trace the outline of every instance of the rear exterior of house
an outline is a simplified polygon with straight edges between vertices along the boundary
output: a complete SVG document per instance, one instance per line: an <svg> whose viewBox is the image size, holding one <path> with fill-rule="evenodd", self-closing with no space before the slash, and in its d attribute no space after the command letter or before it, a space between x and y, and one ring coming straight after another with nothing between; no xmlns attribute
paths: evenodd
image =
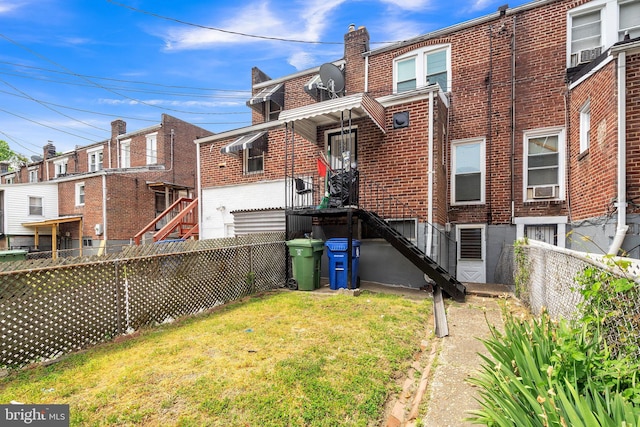
<svg viewBox="0 0 640 427"><path fill-rule="evenodd" d="M514 240L525 236L572 249L601 252L625 250L638 256L638 221L634 199L638 196L637 143L637 78L640 1L539 1L511 9L502 8L494 14L371 51L367 29L351 27L345 35L345 56L333 63L273 80L256 68L252 74L253 98L246 103L254 110L254 125L198 140L202 237L234 235L237 216L252 216L256 231L267 212L281 214L281 227L323 238L351 235L363 241L360 265L362 279L416 286L424 283L421 271L405 261L358 216L331 215L330 209L355 207L381 215L393 228L409 230L405 236L463 282L511 282L510 259ZM338 173L350 172L358 191L337 206L323 205L326 181L323 167ZM317 163L325 155L328 165Z"/></svg>
<svg viewBox="0 0 640 427"><path fill-rule="evenodd" d="M62 250L78 250L82 244L83 254L93 254L111 246L129 244L135 235L180 197L190 197L194 194L197 180L195 163L197 156L193 141L212 134L208 131L164 113L159 124L127 133L125 121L119 120L112 122L111 136L108 140L78 148L68 153L57 153L52 143L44 147L43 157L11 174L13 184L34 188L44 183L53 185L57 188L56 207L56 216L47 218L46 225L57 227L57 249ZM81 227L75 222L69 222L69 218L81 218ZM26 222L27 218L21 218L14 221Z"/></svg>

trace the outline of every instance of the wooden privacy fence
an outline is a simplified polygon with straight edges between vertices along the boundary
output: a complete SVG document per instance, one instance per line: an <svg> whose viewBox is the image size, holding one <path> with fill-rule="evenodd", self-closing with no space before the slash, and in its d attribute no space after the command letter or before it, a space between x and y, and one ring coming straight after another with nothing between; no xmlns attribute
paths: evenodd
<svg viewBox="0 0 640 427"><path fill-rule="evenodd" d="M277 288L285 283L286 250L283 233L197 242L182 242L143 246L131 251L122 253L120 258L0 273L0 367L20 367L30 363L55 358L73 351L110 340L116 336L134 331L146 326L169 322L178 317L197 313L253 293Z"/></svg>

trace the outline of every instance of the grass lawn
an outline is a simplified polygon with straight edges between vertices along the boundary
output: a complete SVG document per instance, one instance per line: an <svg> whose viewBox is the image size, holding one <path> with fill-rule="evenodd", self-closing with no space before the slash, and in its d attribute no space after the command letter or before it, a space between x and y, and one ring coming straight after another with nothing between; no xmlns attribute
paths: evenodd
<svg viewBox="0 0 640 427"><path fill-rule="evenodd" d="M205 314L146 330L139 334L72 355L55 364L12 372L0 381L0 403L8 403L13 400L28 403L70 404L71 425L234 426L371 426L381 422L387 397L399 389L395 377L406 372L423 339L430 334L431 302L411 300L396 296L363 292L359 297L345 295L302 292L275 291L224 306Z"/></svg>

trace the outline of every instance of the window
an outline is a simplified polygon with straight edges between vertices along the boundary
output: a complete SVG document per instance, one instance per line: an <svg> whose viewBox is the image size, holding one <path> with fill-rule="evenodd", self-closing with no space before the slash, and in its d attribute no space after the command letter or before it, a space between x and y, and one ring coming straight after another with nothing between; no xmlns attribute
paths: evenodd
<svg viewBox="0 0 640 427"><path fill-rule="evenodd" d="M525 160L524 164L525 200L561 198L564 187L563 181L564 167L564 129L552 129L526 132L524 138Z"/></svg>
<svg viewBox="0 0 640 427"><path fill-rule="evenodd" d="M75 202L76 206L83 206L85 203L85 186L84 182L80 183L76 183L75 188Z"/></svg>
<svg viewBox="0 0 640 427"><path fill-rule="evenodd" d="M243 156L244 170L246 174L257 173L263 172L264 168L264 151L260 148L248 148L243 151Z"/></svg>
<svg viewBox="0 0 640 427"><path fill-rule="evenodd" d="M443 91L447 91L451 90L451 83L450 50L449 46L439 45L413 51L401 56L395 60L394 71L394 84L395 92L399 93L423 87L427 85L438 83Z"/></svg>
<svg viewBox="0 0 640 427"><path fill-rule="evenodd" d="M333 131L327 134L330 151L330 160L331 168L335 170L340 170L345 169L345 161L350 162L350 167L355 168L357 167L357 129L351 128L351 132L347 131Z"/></svg>
<svg viewBox="0 0 640 427"><path fill-rule="evenodd" d="M459 204L484 203L485 179L485 143L483 139L481 140L468 140L454 141L452 147L452 170L454 175L452 178L452 203Z"/></svg>
<svg viewBox="0 0 640 427"><path fill-rule="evenodd" d="M83 246L86 247L92 247L93 245L93 239L90 237L84 236L82 240L83 242Z"/></svg>
<svg viewBox="0 0 640 427"><path fill-rule="evenodd" d="M131 139L120 141L120 168L130 168L131 166L130 153L131 143Z"/></svg>
<svg viewBox="0 0 640 427"><path fill-rule="evenodd" d="M417 219L387 219L388 224L394 229L407 239L414 240L416 239L417 231Z"/></svg>
<svg viewBox="0 0 640 427"><path fill-rule="evenodd" d="M68 160L67 158L63 159L57 160L54 162L55 172L55 177L63 176L67 174L67 170Z"/></svg>
<svg viewBox="0 0 640 427"><path fill-rule="evenodd" d="M556 224L548 225L528 225L524 224L524 234L527 238L547 243L552 245L557 246L558 238L558 228Z"/></svg>
<svg viewBox="0 0 640 427"><path fill-rule="evenodd" d="M622 40L627 32L631 39L640 36L640 1L627 1L619 4L619 19L618 40Z"/></svg>
<svg viewBox="0 0 640 427"><path fill-rule="evenodd" d="M5 177L4 182L6 184L13 184L15 179L15 174L12 174Z"/></svg>
<svg viewBox="0 0 640 427"><path fill-rule="evenodd" d="M590 102L588 102L580 109L580 153L586 152L589 148L590 142L590 119L591 115L590 110Z"/></svg>
<svg viewBox="0 0 640 427"><path fill-rule="evenodd" d="M37 183L38 181L38 168L32 168L30 169L29 170L29 182L32 183Z"/></svg>
<svg viewBox="0 0 640 427"><path fill-rule="evenodd" d="M416 75L415 58L412 58L397 62L397 93L415 89L416 87Z"/></svg>
<svg viewBox="0 0 640 427"><path fill-rule="evenodd" d="M156 164L158 160L157 143L157 132L150 134L146 135L146 164L149 165Z"/></svg>
<svg viewBox="0 0 640 427"><path fill-rule="evenodd" d="M89 172L93 172L98 171L103 169L103 152L102 148L96 150L88 151L88 158Z"/></svg>
<svg viewBox="0 0 640 427"><path fill-rule="evenodd" d="M42 216L43 214L43 210L42 197L29 197L29 215L34 216Z"/></svg>
<svg viewBox="0 0 640 427"><path fill-rule="evenodd" d="M607 48L619 41L623 40L627 33L631 39L640 36L640 0L592 0L568 11L567 23L567 51L568 57L567 66L572 67L587 63L597 58Z"/></svg>
<svg viewBox="0 0 640 427"><path fill-rule="evenodd" d="M582 51L596 48L602 46L601 33L601 10L597 10L573 16L571 22L571 54L578 54Z"/></svg>

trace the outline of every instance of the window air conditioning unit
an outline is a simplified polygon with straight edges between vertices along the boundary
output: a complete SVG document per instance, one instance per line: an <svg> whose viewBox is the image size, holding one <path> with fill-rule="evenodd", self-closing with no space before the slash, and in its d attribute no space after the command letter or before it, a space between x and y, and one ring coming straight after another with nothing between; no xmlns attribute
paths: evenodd
<svg viewBox="0 0 640 427"><path fill-rule="evenodd" d="M602 51L602 47L597 47L592 49L585 49L571 55L571 66L574 67L586 63L590 62L595 59L600 55Z"/></svg>
<svg viewBox="0 0 640 427"><path fill-rule="evenodd" d="M537 186L532 188L533 196L534 199L542 199L553 198L557 197L556 190L557 187L554 185L550 185L548 186Z"/></svg>

